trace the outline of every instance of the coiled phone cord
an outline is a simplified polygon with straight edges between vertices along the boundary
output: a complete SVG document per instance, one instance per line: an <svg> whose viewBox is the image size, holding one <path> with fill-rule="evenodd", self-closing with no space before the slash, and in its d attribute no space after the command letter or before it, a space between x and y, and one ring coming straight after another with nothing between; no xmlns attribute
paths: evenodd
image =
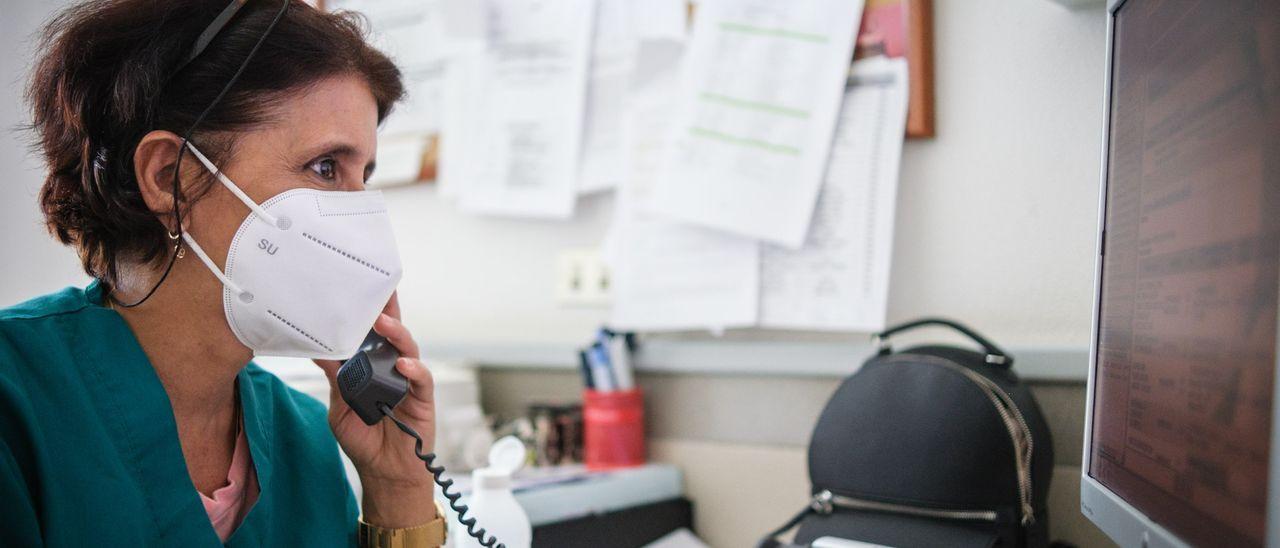
<svg viewBox="0 0 1280 548"><path fill-rule="evenodd" d="M393 421L400 430L415 439L415 455L425 463L426 468L433 476L434 482L441 487L442 493L448 501L449 505L457 514L457 520L466 527L466 533L477 540L480 544L486 548L505 548L504 544L498 542L494 535L488 535L486 540L486 530L482 528L476 529L476 518L464 516L469 506L457 502L461 497L460 493L449 491L455 481L441 477L445 470L442 466L434 465L435 453L423 453L423 439L414 429L397 418L390 407L383 403L379 403L378 407L381 412Z"/></svg>

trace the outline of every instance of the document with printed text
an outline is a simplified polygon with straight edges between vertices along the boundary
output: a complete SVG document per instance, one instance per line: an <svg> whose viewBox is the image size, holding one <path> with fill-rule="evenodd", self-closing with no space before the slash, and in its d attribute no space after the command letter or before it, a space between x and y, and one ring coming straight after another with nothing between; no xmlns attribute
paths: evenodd
<svg viewBox="0 0 1280 548"><path fill-rule="evenodd" d="M876 332L884 328L892 251L894 214L907 108L908 82L906 62L902 59L875 58L856 62L851 71L820 195L804 245L799 251L766 244L762 246L760 326L777 328Z"/></svg>
<svg viewBox="0 0 1280 548"><path fill-rule="evenodd" d="M639 49L638 68L632 83L627 118L627 178L619 190L614 222L604 246L604 255L613 270L613 306L610 326L622 329L646 330L717 329L752 325L756 321L759 295L759 245L753 240L678 222L642 211L637 205L651 192L658 173L665 141L674 121L673 108L678 99L679 81L678 65L683 49L679 41L643 41Z"/></svg>
<svg viewBox="0 0 1280 548"><path fill-rule="evenodd" d="M379 129L378 171L369 183L374 186L410 182L435 176L433 148L438 142L443 116L442 92L447 51L442 35L441 0L329 0L325 5L329 11L347 10L361 13L370 23L373 45L391 57L402 72L406 96Z"/></svg>
<svg viewBox="0 0 1280 548"><path fill-rule="evenodd" d="M576 201L585 91L595 0L489 0L488 41L482 63L483 96L478 107L476 146L469 156L483 160L461 192L460 206L465 210L489 214L562 219L571 216Z"/></svg>
<svg viewBox="0 0 1280 548"><path fill-rule="evenodd" d="M588 193L614 188L624 175L623 144L623 119L629 78L634 64L635 46L627 20L626 0L598 0L587 87L581 166L578 193Z"/></svg>
<svg viewBox="0 0 1280 548"><path fill-rule="evenodd" d="M442 114L439 147L439 165L436 182L440 195L448 197L457 197L482 159L475 154L478 136L476 121L479 117L481 93L483 84L481 71L487 42L488 17L487 2L472 0L438 0L441 7L441 23L447 58L441 89Z"/></svg>
<svg viewBox="0 0 1280 548"><path fill-rule="evenodd" d="M676 118L657 185L648 206L652 211L710 228L797 248L803 243L816 199L847 74L863 4L862 0L737 0L700 3L683 74Z"/></svg>

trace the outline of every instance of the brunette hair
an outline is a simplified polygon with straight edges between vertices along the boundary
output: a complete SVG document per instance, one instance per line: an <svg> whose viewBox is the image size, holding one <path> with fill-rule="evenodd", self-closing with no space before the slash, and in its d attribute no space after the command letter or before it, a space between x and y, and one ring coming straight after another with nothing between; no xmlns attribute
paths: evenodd
<svg viewBox="0 0 1280 548"><path fill-rule="evenodd" d="M168 130L182 136L233 76L286 1L291 4L233 86L201 122L192 139L216 162L226 159L236 133L270 121L273 106L328 77L350 74L364 78L376 101L379 123L404 93L401 74L392 61L367 43L365 27L355 14L322 12L298 0L250 0L197 58L183 65L197 37L228 4L228 0L89 0L64 10L44 26L27 93L35 145L48 167L39 197L49 231L65 244L75 246L86 272L114 286L121 259L155 263L168 257L169 245L165 227L143 201L134 172L133 155L142 137L152 130ZM182 203L197 199L209 183L207 176L199 191L187 191Z"/></svg>

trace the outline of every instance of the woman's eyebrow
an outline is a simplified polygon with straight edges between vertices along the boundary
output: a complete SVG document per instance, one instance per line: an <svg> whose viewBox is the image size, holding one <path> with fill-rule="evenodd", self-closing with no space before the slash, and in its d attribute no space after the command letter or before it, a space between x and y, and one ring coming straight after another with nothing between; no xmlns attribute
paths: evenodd
<svg viewBox="0 0 1280 548"><path fill-rule="evenodd" d="M342 141L330 141L306 148L304 153L307 159L312 159L324 155L328 155L350 157L358 155L358 148L352 144Z"/></svg>

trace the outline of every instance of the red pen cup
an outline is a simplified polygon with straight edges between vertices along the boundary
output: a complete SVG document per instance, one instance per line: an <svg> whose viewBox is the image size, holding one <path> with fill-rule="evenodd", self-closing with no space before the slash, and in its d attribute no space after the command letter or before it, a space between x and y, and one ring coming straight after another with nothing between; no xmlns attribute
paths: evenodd
<svg viewBox="0 0 1280 548"><path fill-rule="evenodd" d="M631 390L602 392L586 389L583 394L584 460L589 470L604 470L643 465L646 459L643 394L639 387Z"/></svg>

